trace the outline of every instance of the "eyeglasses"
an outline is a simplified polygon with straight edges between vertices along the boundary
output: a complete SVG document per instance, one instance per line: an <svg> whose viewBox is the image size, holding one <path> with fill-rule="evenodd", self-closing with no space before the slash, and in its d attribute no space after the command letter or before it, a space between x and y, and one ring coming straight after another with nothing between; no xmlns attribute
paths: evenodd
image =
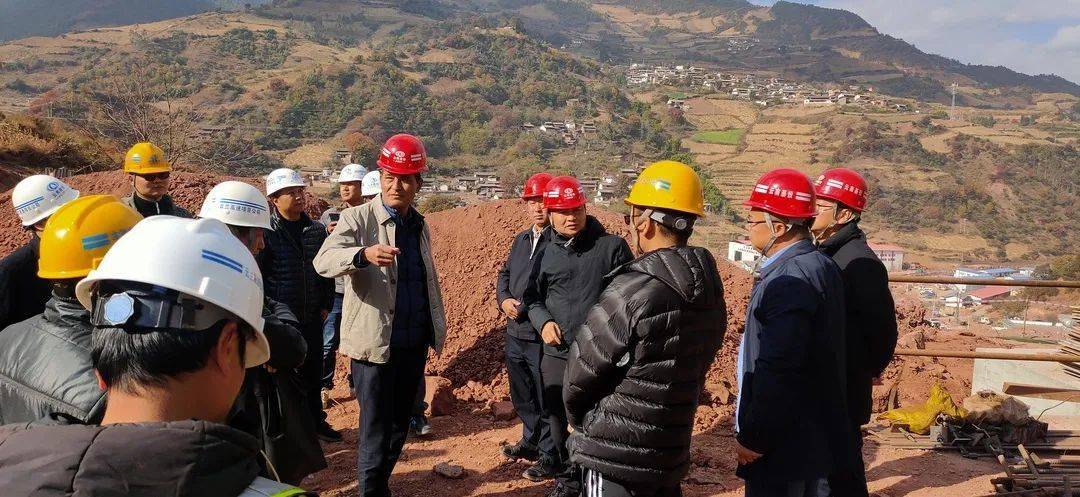
<svg viewBox="0 0 1080 497"><path fill-rule="evenodd" d="M747 218L746 224L749 228L749 226L753 226L759 224L763 224L768 222L764 220L760 221L751 221Z"/></svg>
<svg viewBox="0 0 1080 497"><path fill-rule="evenodd" d="M170 175L170 172L160 172L162 173L144 174L136 175L148 182L163 181L169 179Z"/></svg>
<svg viewBox="0 0 1080 497"><path fill-rule="evenodd" d="M624 222L626 225L630 225L632 221L632 216L629 214L624 214L623 217Z"/></svg>

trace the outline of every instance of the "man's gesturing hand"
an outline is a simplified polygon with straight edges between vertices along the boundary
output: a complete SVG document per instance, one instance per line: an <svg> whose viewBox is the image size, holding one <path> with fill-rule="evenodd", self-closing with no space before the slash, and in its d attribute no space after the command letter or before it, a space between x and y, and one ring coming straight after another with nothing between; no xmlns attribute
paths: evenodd
<svg viewBox="0 0 1080 497"><path fill-rule="evenodd" d="M379 244L366 247L363 254L364 258L370 263L380 266L389 266L394 262L396 255L400 254L400 249L387 245Z"/></svg>

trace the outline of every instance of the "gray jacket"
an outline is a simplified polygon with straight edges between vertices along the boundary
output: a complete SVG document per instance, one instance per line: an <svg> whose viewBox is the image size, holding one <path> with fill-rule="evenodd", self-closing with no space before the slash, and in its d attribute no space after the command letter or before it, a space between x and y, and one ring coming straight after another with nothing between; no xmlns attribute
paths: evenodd
<svg viewBox="0 0 1080 497"><path fill-rule="evenodd" d="M54 294L43 313L25 321L11 325L0 334L0 424L31 422L55 413L62 413L84 422L97 423L104 412L105 396L96 379L91 359L92 328L88 313L76 299L59 297Z"/></svg>
<svg viewBox="0 0 1080 497"><path fill-rule="evenodd" d="M352 359L377 363L387 363L390 355L390 342L396 296L397 263L384 267L373 265L357 268L353 260L364 247L379 244L395 246L395 224L386 210L380 196L365 204L343 210L335 230L326 239L314 260L314 265L319 274L326 278L349 277L345 287L342 316L340 352ZM430 231L425 223L421 239L421 255L425 268L429 307L433 331L432 345L437 353L441 351L446 332L446 320L440 288L432 254Z"/></svg>

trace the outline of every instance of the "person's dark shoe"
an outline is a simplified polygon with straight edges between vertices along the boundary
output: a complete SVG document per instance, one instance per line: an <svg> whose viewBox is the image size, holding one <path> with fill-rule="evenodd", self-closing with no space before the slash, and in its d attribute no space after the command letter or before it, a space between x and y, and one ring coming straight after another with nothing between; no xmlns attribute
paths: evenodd
<svg viewBox="0 0 1080 497"><path fill-rule="evenodd" d="M531 462L536 462L539 460L540 456L538 449L521 439L517 444L511 445L506 445L502 447L502 452L506 458L517 460L525 460Z"/></svg>
<svg viewBox="0 0 1080 497"><path fill-rule="evenodd" d="M421 414L413 416L410 420L410 431L416 436L423 437L429 435L432 430L426 416Z"/></svg>
<svg viewBox="0 0 1080 497"><path fill-rule="evenodd" d="M329 424L324 421L317 426L316 434L319 439L325 442L339 442L343 440L341 433L338 431L333 429Z"/></svg>
<svg viewBox="0 0 1080 497"><path fill-rule="evenodd" d="M557 472L555 465L550 458L541 457L538 462L528 468L522 473L522 477L533 482L540 482L554 478Z"/></svg>
<svg viewBox="0 0 1080 497"><path fill-rule="evenodd" d="M557 482L553 490L547 494L547 497L579 497L580 493L580 489L571 487L563 484L562 482Z"/></svg>

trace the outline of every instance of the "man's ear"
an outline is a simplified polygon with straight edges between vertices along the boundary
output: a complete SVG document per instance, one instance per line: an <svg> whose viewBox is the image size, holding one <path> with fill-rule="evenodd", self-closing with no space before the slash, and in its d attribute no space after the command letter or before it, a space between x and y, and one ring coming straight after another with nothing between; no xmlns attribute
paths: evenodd
<svg viewBox="0 0 1080 497"><path fill-rule="evenodd" d="M853 221L857 218L857 214L849 208L843 207L838 204L837 207L838 210L836 219L839 224L844 224L849 223Z"/></svg>
<svg viewBox="0 0 1080 497"><path fill-rule="evenodd" d="M105 391L107 390L107 386L100 374L95 368L94 373L94 375L96 379L98 386L101 391Z"/></svg>
<svg viewBox="0 0 1080 497"><path fill-rule="evenodd" d="M230 320L223 327L216 346L212 354L216 367L223 373L228 371L235 363L239 362L239 346L240 334L236 322Z"/></svg>

